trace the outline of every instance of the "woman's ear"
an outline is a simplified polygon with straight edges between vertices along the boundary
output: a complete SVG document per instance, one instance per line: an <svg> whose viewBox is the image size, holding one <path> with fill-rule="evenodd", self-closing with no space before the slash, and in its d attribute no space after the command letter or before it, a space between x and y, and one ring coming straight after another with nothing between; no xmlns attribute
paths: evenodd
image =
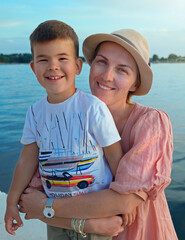
<svg viewBox="0 0 185 240"><path fill-rule="evenodd" d="M134 83L131 87L129 91L131 92L135 92L138 86L137 87L137 83Z"/></svg>
<svg viewBox="0 0 185 240"><path fill-rule="evenodd" d="M81 58L77 58L76 63L76 75L79 75L80 74L82 69L83 61Z"/></svg>
<svg viewBox="0 0 185 240"><path fill-rule="evenodd" d="M130 91L132 92L136 91L139 87L141 83L140 79L140 75L139 72L138 72L136 80L134 84L133 83L133 87L132 85Z"/></svg>

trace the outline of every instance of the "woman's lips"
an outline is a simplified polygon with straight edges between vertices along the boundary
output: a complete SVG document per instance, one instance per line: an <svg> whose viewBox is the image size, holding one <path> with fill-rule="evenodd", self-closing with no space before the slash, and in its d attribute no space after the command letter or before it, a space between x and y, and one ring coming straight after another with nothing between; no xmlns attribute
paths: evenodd
<svg viewBox="0 0 185 240"><path fill-rule="evenodd" d="M98 85L101 89L106 90L114 90L116 88L114 88L100 84L101 83L97 82Z"/></svg>

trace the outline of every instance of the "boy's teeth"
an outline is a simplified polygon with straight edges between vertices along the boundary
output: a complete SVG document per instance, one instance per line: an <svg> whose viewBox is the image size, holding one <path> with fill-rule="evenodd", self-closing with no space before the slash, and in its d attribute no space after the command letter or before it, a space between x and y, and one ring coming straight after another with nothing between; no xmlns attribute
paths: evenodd
<svg viewBox="0 0 185 240"><path fill-rule="evenodd" d="M61 78L59 77L49 77L49 79L54 80Z"/></svg>

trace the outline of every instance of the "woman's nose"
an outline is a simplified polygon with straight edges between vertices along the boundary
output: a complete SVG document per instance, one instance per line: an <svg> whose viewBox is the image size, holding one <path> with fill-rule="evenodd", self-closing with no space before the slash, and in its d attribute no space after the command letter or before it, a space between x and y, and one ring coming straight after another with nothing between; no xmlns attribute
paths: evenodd
<svg viewBox="0 0 185 240"><path fill-rule="evenodd" d="M113 81L114 79L114 69L111 67L106 67L108 68L104 69L104 71L102 75L103 79L106 81Z"/></svg>

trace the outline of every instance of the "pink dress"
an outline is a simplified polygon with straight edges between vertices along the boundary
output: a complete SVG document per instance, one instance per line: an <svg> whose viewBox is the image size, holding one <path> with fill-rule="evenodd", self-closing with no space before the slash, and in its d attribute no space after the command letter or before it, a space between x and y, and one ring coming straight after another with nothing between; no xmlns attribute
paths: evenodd
<svg viewBox="0 0 185 240"><path fill-rule="evenodd" d="M125 125L121 136L122 145L125 155L121 160L116 175L115 182L111 183L110 188L122 194L136 193L142 197L145 201L138 206L138 212L135 222L130 227L126 227L124 231L114 238L114 240L174 240L178 239L175 231L164 192L164 189L170 184L171 178L170 179L172 164L173 142L171 123L168 116L165 112L148 107L143 106L136 103Z"/></svg>

